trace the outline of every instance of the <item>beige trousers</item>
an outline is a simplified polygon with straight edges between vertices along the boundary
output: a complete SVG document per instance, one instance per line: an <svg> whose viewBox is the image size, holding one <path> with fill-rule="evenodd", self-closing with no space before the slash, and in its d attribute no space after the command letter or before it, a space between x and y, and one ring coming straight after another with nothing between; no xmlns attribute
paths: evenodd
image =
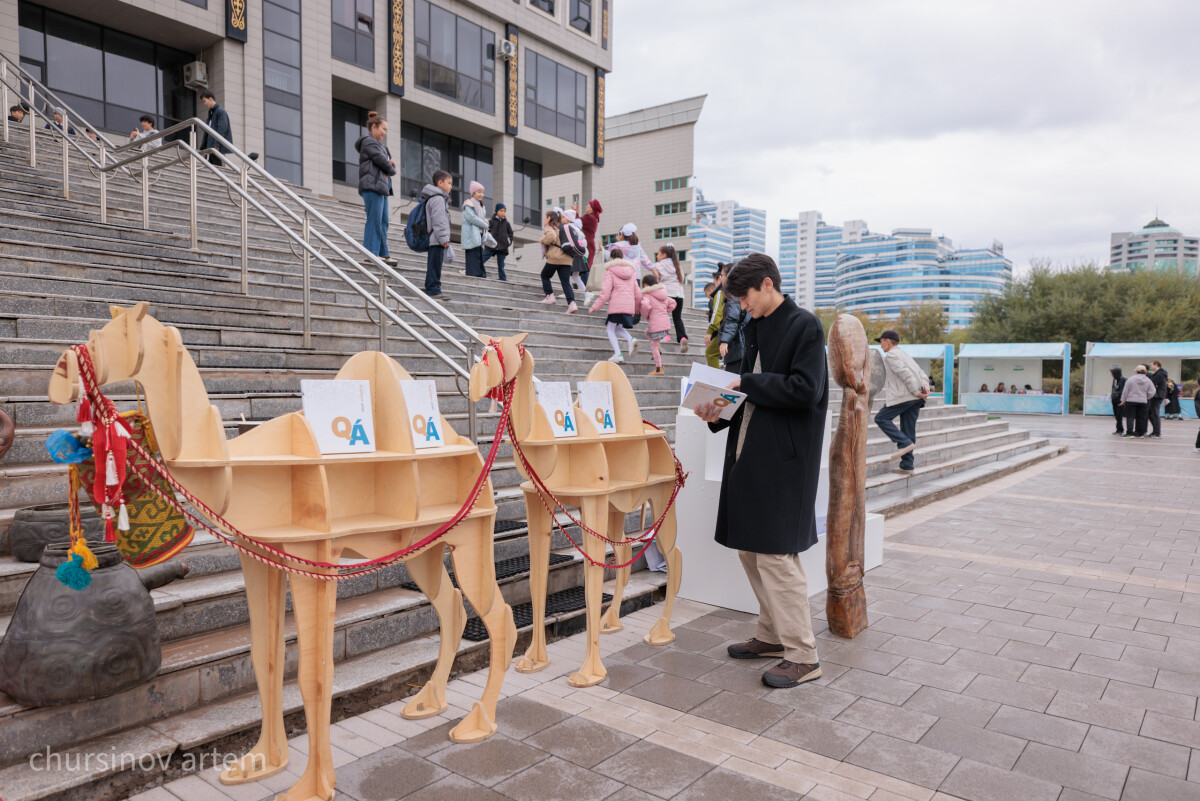
<svg viewBox="0 0 1200 801"><path fill-rule="evenodd" d="M782 644L787 662L813 665L818 659L807 591L807 579L797 554L762 554L744 551L738 551L741 561L760 606L756 639L772 644Z"/></svg>

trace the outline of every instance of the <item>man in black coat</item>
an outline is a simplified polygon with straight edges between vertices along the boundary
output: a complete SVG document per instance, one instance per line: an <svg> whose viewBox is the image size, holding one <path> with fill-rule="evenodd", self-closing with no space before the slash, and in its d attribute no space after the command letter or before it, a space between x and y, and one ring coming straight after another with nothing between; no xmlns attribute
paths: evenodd
<svg viewBox="0 0 1200 801"><path fill-rule="evenodd" d="M203 91L201 95L201 100L209 111L206 121L209 127L213 129L228 142L233 143L233 137L229 117L227 113L217 102L214 95L211 91ZM229 153L231 149L220 143L206 131L201 138L200 150L215 148L221 153ZM208 158L211 163L221 165L224 161L216 154L210 154Z"/></svg>
<svg viewBox="0 0 1200 801"><path fill-rule="evenodd" d="M1115 435L1124 436L1123 424L1125 411L1121 406L1121 398L1124 388L1127 379L1122 375L1122 368L1118 365L1114 365L1110 367L1110 372L1113 378L1110 396L1112 404L1116 425Z"/></svg>
<svg viewBox="0 0 1200 801"><path fill-rule="evenodd" d="M734 266L726 280L726 292L740 300L743 311L753 317L745 329L745 351L740 379L729 384L748 396L731 421L719 420L717 408L708 403L694 410L715 431L729 428L716 528L716 541L738 552L760 606L758 632L750 641L729 646L730 656L741 659L784 657L782 662L763 673L763 683L771 687L789 687L821 677L808 601L807 581L798 556L817 542L815 506L828 397L824 332L819 319L779 292L781 276L772 258L754 253Z"/></svg>
<svg viewBox="0 0 1200 801"><path fill-rule="evenodd" d="M1148 416L1152 431L1149 436L1156 438L1161 438L1161 408L1167 394L1168 375L1160 361L1155 360L1150 363L1149 377L1155 388L1155 395L1149 402Z"/></svg>

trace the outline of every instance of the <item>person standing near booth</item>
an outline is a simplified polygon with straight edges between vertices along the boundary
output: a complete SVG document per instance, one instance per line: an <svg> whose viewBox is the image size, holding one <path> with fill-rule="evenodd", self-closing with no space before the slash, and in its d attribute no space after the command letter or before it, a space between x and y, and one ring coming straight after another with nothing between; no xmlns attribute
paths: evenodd
<svg viewBox="0 0 1200 801"><path fill-rule="evenodd" d="M923 373L912 357L899 348L900 335L894 330L887 330L877 339L885 355L884 361L886 376L883 390L884 406L875 417L876 424L896 445L898 449L892 458L901 460L895 472L910 476L914 472L915 458L916 429L919 413L930 393ZM898 428L893 421L898 416L901 422Z"/></svg>
<svg viewBox="0 0 1200 801"><path fill-rule="evenodd" d="M1122 395L1127 380L1122 373L1122 368L1118 365L1113 365L1109 368L1113 379L1110 395L1116 426L1114 435L1123 436L1125 432L1123 426L1125 414L1121 406Z"/></svg>
<svg viewBox="0 0 1200 801"><path fill-rule="evenodd" d="M783 658L761 676L764 684L773 688L793 687L821 676L808 599L807 580L798 556L817 542L815 507L828 396L825 341L821 320L780 292L781 274L772 258L755 252L735 265L726 275L725 290L753 318L746 328L745 372L728 386L748 396L731 420L720 420L718 407L706 403L693 410L715 432L729 428L714 538L722 545L737 551L760 607L757 632L749 641L727 647L733 659Z"/></svg>
<svg viewBox="0 0 1200 801"><path fill-rule="evenodd" d="M1155 395L1149 400L1148 415L1149 425L1151 429L1149 436L1153 438L1161 438L1161 408L1167 396L1168 375L1159 360L1153 360L1150 364L1148 376L1155 388Z"/></svg>
<svg viewBox="0 0 1200 801"><path fill-rule="evenodd" d="M1147 368L1143 365L1137 365L1134 375L1127 380L1123 389L1120 404L1126 415L1125 438L1144 438L1147 434L1148 411L1155 393L1155 387L1147 375Z"/></svg>

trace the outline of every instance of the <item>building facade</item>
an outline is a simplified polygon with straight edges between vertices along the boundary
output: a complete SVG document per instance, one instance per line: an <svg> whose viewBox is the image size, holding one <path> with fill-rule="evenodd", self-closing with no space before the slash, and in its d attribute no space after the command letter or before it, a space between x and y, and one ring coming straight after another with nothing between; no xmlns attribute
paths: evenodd
<svg viewBox="0 0 1200 801"><path fill-rule="evenodd" d="M693 264L691 226L694 216L694 131L703 108L705 96L699 96L608 117L605 123L607 155L604 168L594 171L591 191L585 193L580 173L559 175L545 180L543 210L557 206L565 208L577 202L581 211L590 199L598 199L603 207L598 234L602 244L611 244L622 226L630 221L637 226L639 243L652 258L661 244L674 244L685 274L690 280Z"/></svg>
<svg viewBox="0 0 1200 801"><path fill-rule="evenodd" d="M16 59L95 127L125 137L143 113L151 113L162 127L204 111L196 96L207 87L230 114L235 145L245 152L258 152L271 174L322 194L358 202L356 140L362 135L368 110L376 110L389 121L387 143L400 169L392 205L403 205L440 168L454 175L453 207L461 204L465 183L478 179L487 189L487 204L504 201L516 223L539 214L544 180L562 173L577 173L587 185L604 159L604 80L612 65L612 0L303 0L258 0L0 0L0 50Z"/></svg>
<svg viewBox="0 0 1200 801"><path fill-rule="evenodd" d="M745 207L733 200L711 201L704 199L702 193L698 193L695 212L704 217L713 224L731 230L733 237L733 246L732 259L739 260L753 253L766 251L766 210Z"/></svg>
<svg viewBox="0 0 1200 801"><path fill-rule="evenodd" d="M780 220L780 254L778 263L783 283L783 291L791 295L798 305L811 310L816 307L816 281L817 231L824 223L819 211L805 211L796 218Z"/></svg>
<svg viewBox="0 0 1200 801"><path fill-rule="evenodd" d="M1197 266L1200 259L1200 239L1183 235L1176 229L1156 217L1139 231L1112 233L1110 240L1110 270L1122 272L1133 272L1151 270L1159 272L1173 272L1192 277L1197 277Z"/></svg>
<svg viewBox="0 0 1200 801"><path fill-rule="evenodd" d="M690 232L692 242L691 251L691 263L694 277L691 294L693 308L706 308L707 300L704 293L704 286L710 282L718 264L734 261L733 243L734 239L732 230L700 219L691 225Z"/></svg>

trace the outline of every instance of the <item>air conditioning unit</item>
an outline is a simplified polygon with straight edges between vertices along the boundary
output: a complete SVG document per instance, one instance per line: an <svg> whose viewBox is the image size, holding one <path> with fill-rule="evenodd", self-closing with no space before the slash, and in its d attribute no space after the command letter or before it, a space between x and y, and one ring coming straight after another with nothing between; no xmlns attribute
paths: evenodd
<svg viewBox="0 0 1200 801"><path fill-rule="evenodd" d="M499 51L498 56L501 60L510 61L517 58L517 48L516 44L509 40L500 40L498 49Z"/></svg>
<svg viewBox="0 0 1200 801"><path fill-rule="evenodd" d="M207 67L205 62L201 61L194 61L184 65L184 83L186 87L195 90L208 89Z"/></svg>

